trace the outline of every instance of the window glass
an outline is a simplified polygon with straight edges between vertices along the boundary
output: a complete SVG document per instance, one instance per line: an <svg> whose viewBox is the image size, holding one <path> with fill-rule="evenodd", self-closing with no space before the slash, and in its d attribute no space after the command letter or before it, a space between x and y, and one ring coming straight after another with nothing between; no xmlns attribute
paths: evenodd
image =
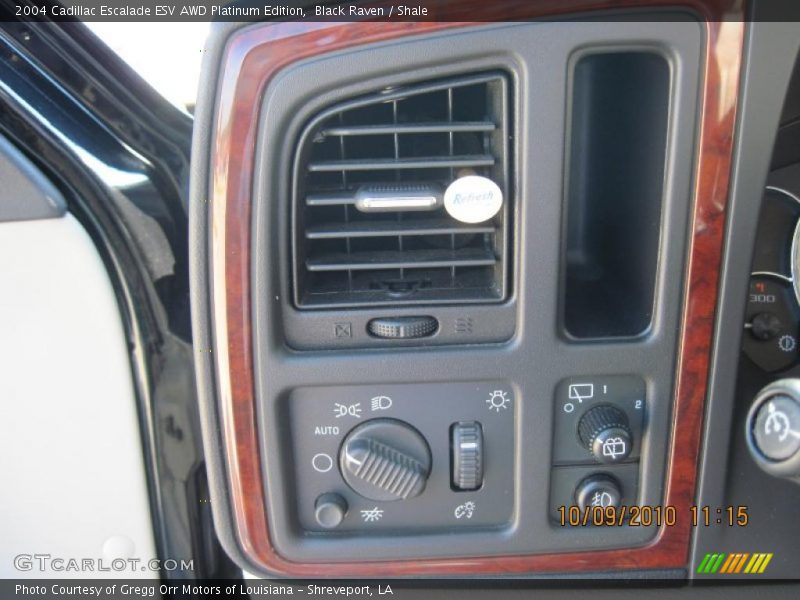
<svg viewBox="0 0 800 600"><path fill-rule="evenodd" d="M155 23L87 22L87 26L161 94L173 104L185 111L192 112L196 96L204 45L209 32L210 22Z"/></svg>

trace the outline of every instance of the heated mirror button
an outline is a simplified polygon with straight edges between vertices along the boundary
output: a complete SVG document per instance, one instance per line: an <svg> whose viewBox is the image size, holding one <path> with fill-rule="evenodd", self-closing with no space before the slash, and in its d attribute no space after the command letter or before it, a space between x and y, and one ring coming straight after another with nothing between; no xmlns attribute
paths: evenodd
<svg viewBox="0 0 800 600"><path fill-rule="evenodd" d="M451 453L452 459L451 486L454 490L463 491L469 491L478 489L483 485L484 451L483 436L481 424L475 421L455 423L451 428Z"/></svg>
<svg viewBox="0 0 800 600"><path fill-rule="evenodd" d="M392 317L372 319L368 324L367 328L370 336L386 339L415 339L429 336L435 333L438 328L438 321L434 317L426 316L418 317Z"/></svg>

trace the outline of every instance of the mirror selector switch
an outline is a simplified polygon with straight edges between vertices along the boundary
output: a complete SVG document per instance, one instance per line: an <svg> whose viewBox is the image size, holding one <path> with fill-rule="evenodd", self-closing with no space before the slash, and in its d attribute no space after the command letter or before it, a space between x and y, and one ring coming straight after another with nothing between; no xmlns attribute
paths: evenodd
<svg viewBox="0 0 800 600"><path fill-rule="evenodd" d="M479 489L483 485L484 450L482 426L478 421L455 423L451 428L451 454L452 458L451 487L458 491L470 491Z"/></svg>
<svg viewBox="0 0 800 600"><path fill-rule="evenodd" d="M373 419L355 427L346 437L341 447L339 461L342 476L351 489L363 497L377 501L403 500L417 496L425 489L431 466L431 454L427 442L417 430L407 423L394 419Z"/></svg>
<svg viewBox="0 0 800 600"><path fill-rule="evenodd" d="M587 411L581 418L578 425L578 432L581 442L591 453L597 461L608 464L617 463L626 459L632 450L632 434L626 414L622 410L610 405L599 405Z"/></svg>

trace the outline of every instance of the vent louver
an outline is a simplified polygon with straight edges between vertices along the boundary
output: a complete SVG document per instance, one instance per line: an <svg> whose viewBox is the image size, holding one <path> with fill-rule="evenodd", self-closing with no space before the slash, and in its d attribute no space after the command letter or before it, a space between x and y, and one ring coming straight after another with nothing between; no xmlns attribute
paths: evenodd
<svg viewBox="0 0 800 600"><path fill-rule="evenodd" d="M492 73L393 89L332 107L312 121L302 134L294 162L293 221L294 292L297 306L305 308L434 303L500 302L507 294L509 210L507 145L509 136L507 79L500 73ZM441 193L455 178L470 174L483 175L498 184L507 198L501 211L491 220L477 224L464 224L452 218L441 205Z"/></svg>

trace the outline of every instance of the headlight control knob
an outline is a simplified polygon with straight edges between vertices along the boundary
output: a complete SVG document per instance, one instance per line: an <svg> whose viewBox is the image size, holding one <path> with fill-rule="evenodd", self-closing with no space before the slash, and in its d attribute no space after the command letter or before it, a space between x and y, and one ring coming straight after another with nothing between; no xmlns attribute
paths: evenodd
<svg viewBox="0 0 800 600"><path fill-rule="evenodd" d="M627 417L623 411L611 405L599 405L589 410L581 417L578 427L578 432L581 442L599 462L609 464L621 462L628 457L632 449L632 436Z"/></svg>
<svg viewBox="0 0 800 600"><path fill-rule="evenodd" d="M772 383L761 390L754 401L748 414L745 433L750 452L757 464L767 473L780 477L800 480L800 379L783 379Z"/></svg>
<svg viewBox="0 0 800 600"><path fill-rule="evenodd" d="M397 419L374 419L357 426L346 436L341 449L339 459L340 470L345 481L356 493L371 500L384 501L401 500L416 497L424 490L431 468L431 453L425 438L411 425Z"/></svg>

